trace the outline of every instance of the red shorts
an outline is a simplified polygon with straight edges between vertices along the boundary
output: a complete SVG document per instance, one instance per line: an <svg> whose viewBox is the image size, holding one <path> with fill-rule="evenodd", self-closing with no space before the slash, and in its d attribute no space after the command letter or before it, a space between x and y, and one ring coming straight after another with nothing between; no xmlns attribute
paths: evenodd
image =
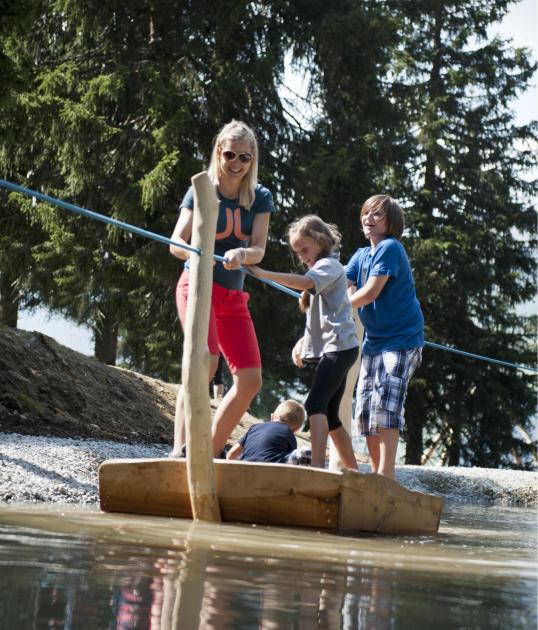
<svg viewBox="0 0 538 630"><path fill-rule="evenodd" d="M249 294L243 291L226 289L213 281L208 336L208 345L210 354L217 356L222 353L232 373L243 368L261 368L261 359L255 330L248 307ZM179 280L176 291L176 301L179 317L183 327L185 323L187 306L189 276L188 271L184 271Z"/></svg>

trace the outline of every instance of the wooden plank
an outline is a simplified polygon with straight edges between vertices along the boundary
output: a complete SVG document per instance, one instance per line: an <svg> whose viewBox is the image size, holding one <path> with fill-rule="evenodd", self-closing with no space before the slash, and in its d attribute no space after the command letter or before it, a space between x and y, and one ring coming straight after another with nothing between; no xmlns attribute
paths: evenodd
<svg viewBox="0 0 538 630"><path fill-rule="evenodd" d="M187 518L192 518L192 513L185 460L168 459L112 459L102 463L99 468L99 493L101 509L108 512L116 512Z"/></svg>
<svg viewBox="0 0 538 630"><path fill-rule="evenodd" d="M440 497L410 491L393 481L374 474L364 474L349 470L338 473L317 469L279 464L264 464L214 460L215 476L221 514L224 521L311 528L322 530L358 533L364 531L392 534L435 534L438 530L443 502ZM99 487L101 508L105 511L192 518L185 460L162 459L108 460L99 467Z"/></svg>
<svg viewBox="0 0 538 630"><path fill-rule="evenodd" d="M208 384L209 364L210 360L207 340L212 287L214 242L218 215L218 200L214 186L205 171L193 177L192 182L194 193L194 207L191 246L202 249L202 255L190 255L189 286L182 364L182 381L184 389L184 400L186 435L188 480L193 514L195 519L220 522L219 506L215 486L211 429L211 417Z"/></svg>
<svg viewBox="0 0 538 630"><path fill-rule="evenodd" d="M339 493L342 474L282 464L249 463L231 461L215 463L217 485L222 516L225 521L304 527L320 529L336 530L338 523Z"/></svg>
<svg viewBox="0 0 538 630"><path fill-rule="evenodd" d="M346 469L343 474L340 502L339 531L355 531L359 530L389 534L435 534L438 530L444 500L438 496L410 491L394 481L377 474L363 474Z"/></svg>
<svg viewBox="0 0 538 630"><path fill-rule="evenodd" d="M216 484L222 518L226 521L306 527L335 530L338 522L339 496L341 473L334 473L278 464L260 464L215 460ZM192 518L185 460L161 459L109 460L100 465L99 472L99 488L101 509L108 511Z"/></svg>

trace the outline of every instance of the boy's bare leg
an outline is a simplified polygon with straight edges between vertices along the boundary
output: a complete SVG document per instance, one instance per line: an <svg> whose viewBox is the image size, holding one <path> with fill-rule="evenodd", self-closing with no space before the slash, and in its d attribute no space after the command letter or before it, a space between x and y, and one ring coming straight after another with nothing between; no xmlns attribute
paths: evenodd
<svg viewBox="0 0 538 630"><path fill-rule="evenodd" d="M370 462L372 473L377 473L379 465L379 435L370 435L366 437L367 446L370 458Z"/></svg>
<svg viewBox="0 0 538 630"><path fill-rule="evenodd" d="M372 472L376 472L391 479L395 479L395 462L399 439L399 430L383 428L379 430L379 435L371 436L367 436L367 443L371 461Z"/></svg>

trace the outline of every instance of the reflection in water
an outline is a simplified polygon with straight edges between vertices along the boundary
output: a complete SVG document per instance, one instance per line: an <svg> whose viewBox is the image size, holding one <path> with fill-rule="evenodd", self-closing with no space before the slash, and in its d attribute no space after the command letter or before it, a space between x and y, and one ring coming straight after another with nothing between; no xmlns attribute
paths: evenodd
<svg viewBox="0 0 538 630"><path fill-rule="evenodd" d="M536 620L536 514L530 510L458 507L451 508L445 517L439 537L336 537L300 530L224 525L193 524L187 521L75 511L58 514L41 511L0 511L0 624L1 628L126 629L292 629L331 628L380 630L403 627L465 628L533 627Z"/></svg>

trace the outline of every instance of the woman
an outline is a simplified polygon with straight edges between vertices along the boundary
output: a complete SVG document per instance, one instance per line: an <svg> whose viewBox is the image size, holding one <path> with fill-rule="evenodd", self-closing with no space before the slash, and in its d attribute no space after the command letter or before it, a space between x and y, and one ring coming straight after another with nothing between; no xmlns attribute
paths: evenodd
<svg viewBox="0 0 538 630"><path fill-rule="evenodd" d="M215 242L215 253L224 257L225 262L215 264L214 269L208 341L210 357L209 383L217 369L219 354L222 353L233 376L233 384L217 408L213 425L213 444L215 457L220 454L228 438L261 387L261 361L257 339L248 307L249 294L243 291L244 272L240 270L241 265L256 264L263 259L266 247L270 215L275 211L271 192L258 183L258 145L253 131L244 123L233 120L220 130L214 144L208 174L217 189L219 201L219 212ZM180 243L188 243L191 237L194 205L193 191L190 187L181 204L180 215L171 239ZM185 323L188 289L190 252L179 247L170 245L170 252L187 263L177 285L176 298L179 316L183 327ZM173 457L184 455L185 431L182 388L180 386L176 406Z"/></svg>

